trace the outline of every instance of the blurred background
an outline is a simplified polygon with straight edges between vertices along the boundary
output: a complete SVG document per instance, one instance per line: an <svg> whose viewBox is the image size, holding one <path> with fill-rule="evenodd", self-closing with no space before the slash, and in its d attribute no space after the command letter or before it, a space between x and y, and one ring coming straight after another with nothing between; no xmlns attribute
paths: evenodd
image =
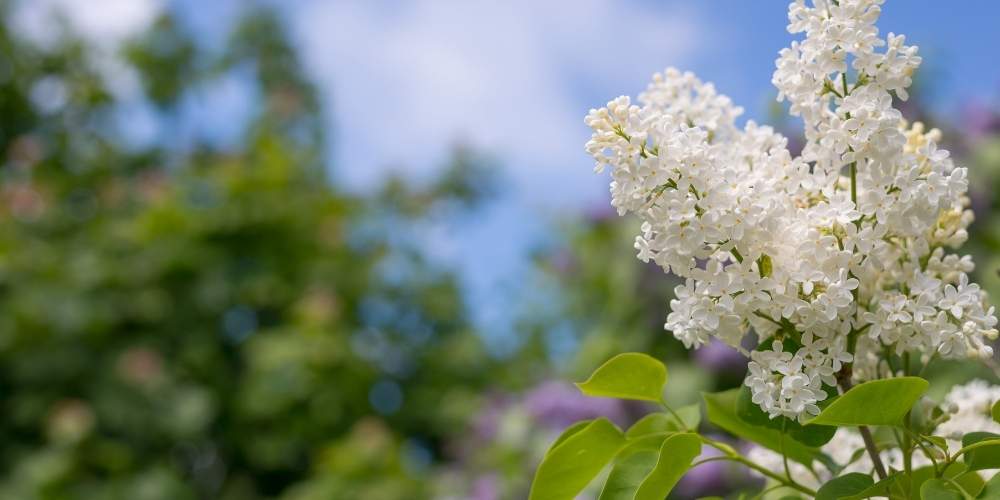
<svg viewBox="0 0 1000 500"><path fill-rule="evenodd" d="M633 258L634 219L616 217L608 207L607 179L592 174L582 116L619 94L638 94L652 73L670 65L695 71L747 109L746 116L781 128L795 141L800 132L775 101L770 76L778 49L789 43L784 2L480 1L0 0L0 499L523 499L540 455L562 428L577 419L605 416L625 426L647 408L581 397L570 384L619 351L642 350L665 360L671 369L670 398L679 405L699 400L699 392L738 386L746 365L739 353L715 343L689 354L662 329L675 280ZM880 28L907 34L926 59L904 114L944 130L947 146L974 178L970 194L977 218L966 249L975 255L979 282L1000 297L1000 85L998 4L985 0L963 2L961 10L941 1L888 2ZM675 491L678 498L735 493L755 480L716 462L697 468ZM937 383L995 376L989 369L941 364Z"/></svg>

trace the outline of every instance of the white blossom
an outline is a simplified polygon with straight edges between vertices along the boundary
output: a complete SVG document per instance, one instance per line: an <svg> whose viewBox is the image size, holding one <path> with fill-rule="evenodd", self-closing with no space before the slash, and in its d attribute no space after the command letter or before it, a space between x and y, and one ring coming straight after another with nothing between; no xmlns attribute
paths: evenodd
<svg viewBox="0 0 1000 500"><path fill-rule="evenodd" d="M713 336L739 349L750 332L764 348L751 353L747 380L756 403L770 415L803 419L819 411L817 404L833 394L839 373L851 373L855 382L893 376L883 352L913 353L923 359L991 356L997 320L981 288L968 280L973 267L971 257L949 253L966 241L973 214L968 209L966 168L956 167L947 151L939 148L940 132L905 122L892 101L907 98L906 90L921 60L916 49L894 33L882 38L875 25L881 12L881 0L793 1L789 7L789 32L805 35L779 53L772 81L793 115L803 118L805 143L799 156L789 153L787 139L769 127L749 121L741 127L735 122L743 110L692 74L670 69L657 74L635 103L624 95L589 113L585 122L594 130L586 149L596 161L596 171L611 171L611 203L621 214L634 213L643 221L635 242L638 257L686 279L677 289L664 327L691 349L703 345Z"/></svg>

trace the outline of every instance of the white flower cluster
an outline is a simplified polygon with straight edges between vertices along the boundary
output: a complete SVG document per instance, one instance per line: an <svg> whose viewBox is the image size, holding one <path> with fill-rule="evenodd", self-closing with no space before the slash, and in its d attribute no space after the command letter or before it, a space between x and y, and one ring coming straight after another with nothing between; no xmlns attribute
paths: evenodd
<svg viewBox="0 0 1000 500"><path fill-rule="evenodd" d="M992 356L987 340L997 337L996 318L981 289L968 280L972 259L945 252L964 243L972 216L968 205L966 169L955 167L947 152L937 148L940 132L907 125L893 105L893 95L904 100L911 75L920 63L916 47L904 45L904 36L880 37L874 24L879 15L881 0L816 0L811 6L800 0L789 5L790 32L805 32L805 39L781 51L773 81L795 115L803 117L806 143L800 156L793 157L783 136L751 121L739 129L734 122L743 110L691 74L671 69L656 76L636 104L622 96L585 117L594 134L585 149L595 158L597 172L610 168L612 203L621 214L633 212L643 220L635 245L639 257L687 279L677 290L665 326L688 347L702 346L712 335L737 348L751 328L765 348L752 353L747 381L755 401L770 415L804 418L814 413L846 363L853 363L854 380L886 377L883 349L944 357Z"/></svg>
<svg viewBox="0 0 1000 500"><path fill-rule="evenodd" d="M955 441L952 448L960 447L960 442L963 435L971 431L982 431L1000 434L1000 425L991 417L991 409L994 403L1000 400L1000 386L993 386L982 380L974 380L966 384L953 387L944 399L943 407L949 414L947 420L938 425L933 434Z"/></svg>

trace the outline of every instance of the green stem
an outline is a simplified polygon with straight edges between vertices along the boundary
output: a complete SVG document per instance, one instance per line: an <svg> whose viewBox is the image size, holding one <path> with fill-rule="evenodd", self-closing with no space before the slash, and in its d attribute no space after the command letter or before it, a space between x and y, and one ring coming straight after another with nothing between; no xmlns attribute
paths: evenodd
<svg viewBox="0 0 1000 500"><path fill-rule="evenodd" d="M872 460L876 472L880 479L883 480L887 477L887 473L876 446L870 430L867 426L858 426L859 432L861 434L867 450Z"/></svg>
<svg viewBox="0 0 1000 500"><path fill-rule="evenodd" d="M772 323L776 325L780 328L784 328L786 326L780 322L775 320L761 311L754 311L753 314Z"/></svg>
<svg viewBox="0 0 1000 500"><path fill-rule="evenodd" d="M930 460L935 471L935 476L937 476L939 468L937 461L932 453L927 448L924 443L925 438L915 433L911 429L904 428L904 432L908 435L915 445L921 449L926 457ZM931 441L927 441L933 446L938 446Z"/></svg>
<svg viewBox="0 0 1000 500"><path fill-rule="evenodd" d="M785 440L787 419L782 419L781 435L779 438L779 444L780 452L782 456L784 471L787 477L791 480L791 474L787 454L785 450Z"/></svg>
<svg viewBox="0 0 1000 500"><path fill-rule="evenodd" d="M776 484L763 490L757 494L750 498L750 500L758 500L764 498L764 496L771 492L781 488L785 488L787 486L783 484Z"/></svg>
<svg viewBox="0 0 1000 500"><path fill-rule="evenodd" d="M671 407L661 400L660 404L677 422L681 429L682 429L686 432L692 431L686 424L683 420Z"/></svg>
<svg viewBox="0 0 1000 500"><path fill-rule="evenodd" d="M938 355L938 351L936 349L928 360L926 364L923 365L917 376L923 378L925 372L932 363L934 362Z"/></svg>
<svg viewBox="0 0 1000 500"><path fill-rule="evenodd" d="M857 206L857 162L855 161L850 164L849 169L850 180L851 186L851 199Z"/></svg>
<svg viewBox="0 0 1000 500"><path fill-rule="evenodd" d="M909 480L909 488L906 490L912 492L913 485L912 470L912 459L913 445L910 437L908 433L904 432L903 435L903 444L902 442L904 465L904 470ZM909 428L910 413L909 411L906 415L904 424L907 431Z"/></svg>
<svg viewBox="0 0 1000 500"><path fill-rule="evenodd" d="M871 459L877 474L880 480L884 480L887 476L886 470L879 454L878 449L875 443L870 430L867 426L859 426L858 430L862 437L867 451ZM838 381L844 394L849 391L851 387L850 378L849 374L844 373Z"/></svg>
<svg viewBox="0 0 1000 500"><path fill-rule="evenodd" d="M762 474L767 477L779 482L783 485L797 490L798 491L814 497L816 496L816 491L798 483L790 477L784 477L735 453L732 447L724 443L721 443L705 436L700 436L703 442L725 453L725 455L709 458L696 463L698 464L718 460L727 460L739 463Z"/></svg>
<svg viewBox="0 0 1000 500"><path fill-rule="evenodd" d="M966 453L981 447L990 446L996 446L1000 443L1000 439L991 439L977 442L964 447L959 450L944 463L941 471L942 473L946 470L960 457Z"/></svg>

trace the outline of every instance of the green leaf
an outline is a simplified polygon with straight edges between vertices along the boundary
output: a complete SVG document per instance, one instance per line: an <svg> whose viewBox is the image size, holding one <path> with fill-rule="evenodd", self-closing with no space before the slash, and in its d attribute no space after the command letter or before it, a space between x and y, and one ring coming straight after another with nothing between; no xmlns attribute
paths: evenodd
<svg viewBox="0 0 1000 500"><path fill-rule="evenodd" d="M992 419L996 422L1000 423L1000 399L992 405L991 412Z"/></svg>
<svg viewBox="0 0 1000 500"><path fill-rule="evenodd" d="M931 479L923 483L920 489L920 496L921 500L962 500L962 495L951 487L948 483L940 479Z"/></svg>
<svg viewBox="0 0 1000 500"><path fill-rule="evenodd" d="M979 470L1000 468L1000 435L987 432L971 432L964 435L962 439L962 443L963 447L986 441L997 441L993 444L988 444L969 451L964 454L963 460L970 470Z"/></svg>
<svg viewBox="0 0 1000 500"><path fill-rule="evenodd" d="M986 482L984 487L979 494L977 498L985 500L1000 500L1000 473L993 476L988 482Z"/></svg>
<svg viewBox="0 0 1000 500"><path fill-rule="evenodd" d="M736 413L736 403L740 389L732 389L727 391L716 393L704 393L703 398L706 404L706 415L710 422L738 437L754 442L779 453L782 448L782 435L780 431L764 427L748 424L738 417ZM814 460L818 460L824 463L831 463L830 459L817 449L787 438L784 441L784 451L790 459L810 467Z"/></svg>
<svg viewBox="0 0 1000 500"><path fill-rule="evenodd" d="M661 403L664 386L667 380L667 370L664 364L648 355L640 353L625 353L616 356L606 362L595 371L587 381L576 384L583 393L589 396L652 401Z"/></svg>
<svg viewBox="0 0 1000 500"><path fill-rule="evenodd" d="M874 485L874 480L868 474L858 473L849 473L830 480L817 490L816 500L837 500L859 494Z"/></svg>
<svg viewBox="0 0 1000 500"><path fill-rule="evenodd" d="M633 500L639 487L656 465L659 457L658 450L642 450L629 455L616 463L610 473L601 492L599 500Z"/></svg>
<svg viewBox="0 0 1000 500"><path fill-rule="evenodd" d="M890 492L905 475L901 472L891 474L886 478L877 482L861 491L847 497L842 497L842 500L860 500L878 496L879 497L888 497ZM915 483L916 488L920 485ZM896 492L902 491L897 488Z"/></svg>
<svg viewBox="0 0 1000 500"><path fill-rule="evenodd" d="M806 424L836 426L885 425L902 425L902 419L928 388L928 381L918 377L901 377L871 381L859 384L839 397Z"/></svg>
<svg viewBox="0 0 1000 500"><path fill-rule="evenodd" d="M574 423L567 427L563 432L550 446L546 454L550 453L567 439L586 427L594 420L583 420Z"/></svg>
<svg viewBox="0 0 1000 500"><path fill-rule="evenodd" d="M700 422L700 410L699 405L696 404L680 408L675 411L686 427L686 429L681 427L674 416L668 413L653 413L645 416L630 427L626 432L626 437L630 439L644 435L655 434L663 434L673 432L681 432L697 429Z"/></svg>
<svg viewBox="0 0 1000 500"><path fill-rule="evenodd" d="M947 450L949 449L947 441L944 437L939 436L935 436L921 435L920 437L925 440L932 442L936 447L942 450Z"/></svg>
<svg viewBox="0 0 1000 500"><path fill-rule="evenodd" d="M860 500L875 497L889 497L895 499L901 499L920 500L920 487L927 481L935 478L935 471L933 466L925 466L912 471L910 477L902 472L891 473L887 478L876 483L858 494L843 498L842 500ZM944 478L953 480L963 486L963 488L969 487L973 491L980 491L982 482L979 478L979 485L974 484L974 480L967 478L967 474L977 475L975 472L967 473L967 467L960 463L952 463L943 474ZM908 497L902 494L912 486L912 490Z"/></svg>
<svg viewBox="0 0 1000 500"><path fill-rule="evenodd" d="M977 471L970 471L955 477L954 480L965 492L972 496L976 496L981 492L985 485L984 481Z"/></svg>
<svg viewBox="0 0 1000 500"><path fill-rule="evenodd" d="M575 431L551 449L542 461L537 470L530 490L529 499L548 500L571 500L584 489L625 444L624 436L619 429L606 419L600 418Z"/></svg>
<svg viewBox="0 0 1000 500"><path fill-rule="evenodd" d="M671 434L651 434L627 440L625 445L619 452L615 459L620 459L628 456L634 453L642 451L651 451L657 454L663 442Z"/></svg>
<svg viewBox="0 0 1000 500"><path fill-rule="evenodd" d="M692 462L701 452L701 439L694 433L680 433L672 435L666 439L661 447L656 465L652 471L639 486L634 496L634 500L661 500L665 498L684 474L690 467Z"/></svg>
<svg viewBox="0 0 1000 500"><path fill-rule="evenodd" d="M819 447L829 442L837 431L836 427L824 426L803 426L796 421L785 417L771 418L752 401L752 394L748 387L742 386L737 399L737 416L751 425L762 426L784 432L791 438L811 447Z"/></svg>

